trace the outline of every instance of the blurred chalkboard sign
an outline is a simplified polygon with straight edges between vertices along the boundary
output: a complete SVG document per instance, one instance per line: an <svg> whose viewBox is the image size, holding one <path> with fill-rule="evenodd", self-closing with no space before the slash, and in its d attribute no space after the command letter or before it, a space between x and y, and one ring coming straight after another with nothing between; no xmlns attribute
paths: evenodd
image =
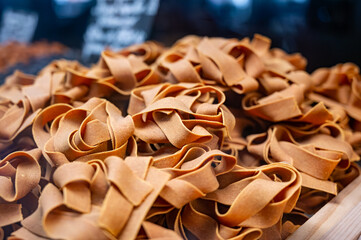
<svg viewBox="0 0 361 240"><path fill-rule="evenodd" d="M34 12L30 11L20 10L16 10L9 8L4 10L1 23L0 36L0 42L15 41L27 43L31 41L34 35L37 26L38 20L38 14Z"/></svg>
<svg viewBox="0 0 361 240"><path fill-rule="evenodd" d="M92 20L88 27L84 36L84 42L82 56L84 61L91 61L91 59L97 58L101 52L106 46L114 50L122 48L129 45L145 41L151 29L153 19L157 12L159 3L159 0L98 0L95 6L92 10Z"/></svg>

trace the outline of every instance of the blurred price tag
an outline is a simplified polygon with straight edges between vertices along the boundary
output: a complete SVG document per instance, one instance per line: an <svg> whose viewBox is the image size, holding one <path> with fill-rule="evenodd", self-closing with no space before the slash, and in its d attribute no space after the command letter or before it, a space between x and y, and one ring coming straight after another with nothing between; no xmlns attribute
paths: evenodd
<svg viewBox="0 0 361 240"><path fill-rule="evenodd" d="M38 14L34 12L30 12L22 10L5 9L3 13L1 29L0 30L0 42L15 41L27 43L31 41L34 35L37 26L38 20Z"/></svg>
<svg viewBox="0 0 361 240"><path fill-rule="evenodd" d="M103 49L107 47L116 50L136 43L140 43L146 40L152 25L154 16L157 12L159 4L159 0L97 0L97 4L92 10L92 22L88 27L84 37L84 42L82 54L85 61L89 61L90 58L95 57L97 58Z"/></svg>

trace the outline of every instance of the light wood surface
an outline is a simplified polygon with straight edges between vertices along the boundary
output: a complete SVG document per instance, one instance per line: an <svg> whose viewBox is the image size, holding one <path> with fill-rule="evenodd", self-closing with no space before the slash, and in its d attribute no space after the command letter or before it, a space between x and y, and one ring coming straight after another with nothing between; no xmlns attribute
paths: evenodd
<svg viewBox="0 0 361 240"><path fill-rule="evenodd" d="M340 192L340 194L333 199L322 208L304 224L294 233L290 236L287 240L329 240L349 240L360 239L361 233L361 176L356 179Z"/></svg>

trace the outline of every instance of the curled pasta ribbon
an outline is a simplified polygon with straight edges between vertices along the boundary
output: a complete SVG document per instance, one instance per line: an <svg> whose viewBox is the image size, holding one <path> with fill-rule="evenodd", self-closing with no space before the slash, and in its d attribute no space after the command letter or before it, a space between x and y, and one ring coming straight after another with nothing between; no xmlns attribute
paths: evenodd
<svg viewBox="0 0 361 240"><path fill-rule="evenodd" d="M234 128L234 118L230 111L223 105L225 98L224 94L218 89L214 87L194 84L185 84L173 85L168 83L163 85L140 88L132 92L128 111L132 116L135 126L135 135L145 142L152 143L169 143L178 148L182 148L185 144L196 142L200 143L209 142L215 137L212 133L212 129L220 131L224 131L226 136L229 136L229 132Z"/></svg>
<svg viewBox="0 0 361 240"><path fill-rule="evenodd" d="M23 151L13 152L0 161L0 228L7 225L18 222L23 219L22 208L22 203L17 201L22 199L35 188L37 187L41 176L41 170L38 161L41 155L41 151L38 149L34 149L29 151Z"/></svg>
<svg viewBox="0 0 361 240"><path fill-rule="evenodd" d="M82 85L76 79L76 75L81 75L81 73L85 72L86 68L81 65L76 61L60 60L55 60L46 66L38 75L39 81L41 82L42 86L46 87L51 98L51 103L71 103L74 101L78 101L86 95L88 91L88 86Z"/></svg>
<svg viewBox="0 0 361 240"><path fill-rule="evenodd" d="M260 166L260 162L261 158L251 154L246 150L247 142L246 136L252 133L258 132L262 132L266 131L268 127L267 123L257 118L252 117L243 111L239 109L231 108L231 111L235 117L236 122L230 138L225 139L221 150L230 154L237 158L238 165L246 167L251 167Z"/></svg>
<svg viewBox="0 0 361 240"><path fill-rule="evenodd" d="M49 99L50 96L45 89L41 88L41 83L38 78L16 71L15 73L7 78L5 84L0 87L0 151L4 151L13 144L13 140L28 127L32 124L32 122L36 115Z"/></svg>
<svg viewBox="0 0 361 240"><path fill-rule="evenodd" d="M303 188L300 197L297 202L296 209L300 210L308 214L313 214L315 213L328 202L332 199L333 195L323 191L307 188ZM360 175L360 167L356 163L352 163L348 169L335 169L330 178L330 180L336 183L338 190L341 190Z"/></svg>
<svg viewBox="0 0 361 240"><path fill-rule="evenodd" d="M270 227L278 222L284 212L291 212L295 205L299 196L301 189L302 178L299 172L289 164L277 163L263 166L253 169L247 169L240 167L236 167L230 172L219 176L218 179L220 185L219 189L207 195L205 199L216 202L215 209L215 214L218 221L223 224L231 227L236 226L263 228ZM252 201L252 205L248 204Z"/></svg>
<svg viewBox="0 0 361 240"><path fill-rule="evenodd" d="M218 150L211 150L207 145L193 143L185 145L182 149L178 149L165 145L161 147L156 151L152 153L146 153L154 158L153 166L163 170L171 175L171 179L167 183L161 192L158 200L147 215L147 219L160 218L166 213L175 208L179 208L198 198L204 197L208 193L217 189L219 185L217 181L216 177L229 171L235 166L236 162L235 157L224 153Z"/></svg>
<svg viewBox="0 0 361 240"><path fill-rule="evenodd" d="M181 54L186 54L189 48L193 46L197 46L202 39L202 37L195 35L187 35L179 39L173 44L172 49L174 49L178 52L183 53Z"/></svg>
<svg viewBox="0 0 361 240"><path fill-rule="evenodd" d="M242 227L238 226L230 227L219 222L215 219L213 211L215 206L214 202L198 199L188 204L179 210L175 210L167 215L167 225L172 228L184 239L215 239L219 240L230 239L235 239L239 240L246 239L259 239L262 235L262 230L258 228Z"/></svg>
<svg viewBox="0 0 361 240"><path fill-rule="evenodd" d="M107 50L102 52L101 57L97 65L92 68L87 74L88 77L98 78L97 83L98 87L103 91L109 89L118 93L121 95L129 95L132 90L137 87L147 85L156 84L160 82L160 78L153 68L146 64L141 57L137 57L136 49L132 50L128 50L128 51L117 53Z"/></svg>
<svg viewBox="0 0 361 240"><path fill-rule="evenodd" d="M116 91L122 95L129 95L130 90L139 85L142 85L158 83L158 77L154 72L147 64L143 63L142 59L130 53L128 57L108 51L103 53L104 56L97 65L89 69L84 67L75 61L59 60L53 62L41 71L38 77L44 86L48 86L52 98L51 103L65 103L77 106L82 104L93 97L107 97L112 95L112 92Z"/></svg>
<svg viewBox="0 0 361 240"><path fill-rule="evenodd" d="M195 200L178 210L174 210L167 214L167 225L171 227L185 239L192 239L195 237L198 239L258 239L261 237L263 230L272 226L279 222L284 212L291 212L298 198L301 188L301 175L291 166L286 164L278 163L251 169L247 169L237 166L230 172L217 176L220 185L217 190L206 195L204 198Z"/></svg>
<svg viewBox="0 0 361 240"><path fill-rule="evenodd" d="M355 65L351 63L345 63L336 65L330 68L322 68L318 69L312 73L312 80L315 86L315 91L336 101L341 105L345 105L351 116L356 115L357 111L360 107L361 96L360 91L360 85L361 79L360 72L359 68ZM351 109L356 108L355 113ZM359 117L355 119L359 119Z"/></svg>
<svg viewBox="0 0 361 240"><path fill-rule="evenodd" d="M150 235L165 234L169 236L174 236L173 232L162 230L158 227L144 221L147 213L158 196L164 185L169 179L170 175L151 166L152 161L150 157L129 157L124 160L118 157L112 156L103 161L99 160L93 160L86 163L82 162L73 162L62 165L55 171L53 176L55 185L50 183L44 189L40 197L38 209L22 222L24 228L12 234L17 237L23 238L27 235L35 234L45 238L66 239L90 238L103 239L135 239L142 226L146 233ZM38 222L42 222L42 226L37 226Z"/></svg>
<svg viewBox="0 0 361 240"><path fill-rule="evenodd" d="M359 67L351 63L345 63L336 65L330 68L322 68L318 69L312 73L312 79L315 86L315 92L309 95L309 98L315 101L322 101L327 106L336 110L340 117L340 125L347 131L349 136L348 140L359 155L361 151L361 84L361 77ZM352 122L349 122L349 116Z"/></svg>
<svg viewBox="0 0 361 240"><path fill-rule="evenodd" d="M272 52L268 52L264 58L266 72L265 70L258 78L260 85L259 89L269 95L277 91L283 90L287 88L294 83L300 84L304 85L306 91L312 90L312 81L308 73L304 71L303 61L307 61L299 54L294 54L295 60L291 55L287 57L282 54L275 54ZM278 50L274 52L278 52Z"/></svg>
<svg viewBox="0 0 361 240"><path fill-rule="evenodd" d="M274 122L285 121L301 122L316 125L320 125L327 122L335 120L335 116L331 111L327 109L323 102L320 102L313 106L308 105L304 98L306 89L304 84L292 84L291 86L279 91L277 91L269 95L264 97L258 92L247 94L242 101L242 107L248 114L259 117L266 120Z"/></svg>
<svg viewBox="0 0 361 240"><path fill-rule="evenodd" d="M160 196L174 207L179 208L196 199L203 197L208 193L212 192L218 189L219 185L216 177L232 170L236 163L236 159L234 157L217 150L211 150L205 147L195 145L195 146L189 148L182 158L181 157L176 165L170 164L167 168L164 164L162 169L172 175L171 180L167 182L160 194ZM164 159L160 160L155 160L155 166L160 166L160 162L165 163Z"/></svg>
<svg viewBox="0 0 361 240"><path fill-rule="evenodd" d="M80 105L92 97L101 97L108 96L112 90L101 86L98 83L103 77L101 73L94 71L83 66L76 61L60 60L56 60L51 63L40 72L38 77L44 86L48 86L51 97L51 104L59 103L63 103L75 105Z"/></svg>
<svg viewBox="0 0 361 240"><path fill-rule="evenodd" d="M269 54L270 58L275 59L283 59L287 61L288 63L292 64L295 68L295 70L305 70L307 63L307 59L303 57L300 53L287 54L284 50L277 48L272 48L274 49L270 49Z"/></svg>
<svg viewBox="0 0 361 240"><path fill-rule="evenodd" d="M157 59L163 52L165 50L163 46L156 42L152 41L146 41L145 43L132 45L123 49L118 53L124 56L126 56L133 55L139 58L144 62L148 64L150 64L154 63Z"/></svg>
<svg viewBox="0 0 361 240"><path fill-rule="evenodd" d="M309 74L302 70L296 70L293 66L283 67L277 71L275 68L271 68L264 72L258 79L260 86L259 90L269 95L275 92L279 92L288 88L294 84L303 85L303 92L307 93L313 90L313 83ZM279 64L274 65L279 67ZM284 62L288 65L290 63Z"/></svg>
<svg viewBox="0 0 361 240"><path fill-rule="evenodd" d="M198 38L194 36L189 36L180 40L171 48L158 58L158 69L164 76L167 81L174 82L192 82L223 86L225 88L230 88L240 94L250 92L258 89L260 83L255 79L269 72L280 75L286 74L287 72L304 68L305 60L302 56L298 55L289 56L280 50L271 52L269 50L271 42L269 38L256 34L251 42L247 37L241 40L217 38Z"/></svg>
<svg viewBox="0 0 361 240"><path fill-rule="evenodd" d="M229 87L241 93L257 89L258 85L257 81L253 78L259 70L255 69L260 65L251 63L255 60L256 62L258 57L248 58L245 64L246 71L243 67L244 55L239 54L239 56L234 57L226 51L230 48L232 48L227 46L225 50L222 49L227 42L226 40L204 38L194 45L189 45L189 48L180 47L176 45L174 49L169 50L158 59L158 70L163 73L168 81L204 83ZM231 45L234 45L235 41L229 40ZM179 48L181 48L185 52L179 51Z"/></svg>
<svg viewBox="0 0 361 240"><path fill-rule="evenodd" d="M336 167L347 169L352 161L358 160L359 157L355 154L351 146L341 138L336 138L327 134L322 132L326 125L309 132L294 132L282 125L275 125L269 129L266 133L257 134L249 136L249 141L247 147L248 151L259 156L264 158L268 163L277 162L285 162L294 166L303 173L303 186L328 192L333 194L337 193L336 183L327 181ZM302 138L302 140L298 140L294 136L298 138Z"/></svg>
<svg viewBox="0 0 361 240"><path fill-rule="evenodd" d="M302 112L299 105L303 100L304 92L301 86L297 85L291 85L293 86L278 92L276 92L268 96L261 98L261 94L257 93L252 93L247 95L242 101L242 106L244 110L248 113L266 120L275 122L282 121L290 119L301 116Z"/></svg>
<svg viewBox="0 0 361 240"><path fill-rule="evenodd" d="M351 63L347 63L343 64L339 64L331 68L321 68L312 73L312 79L314 83L317 94L313 94L311 97L318 101L322 100L327 104L332 106L335 105L346 110L347 114L359 122L361 122L361 107L361 77L359 68L355 65ZM319 94L325 96L324 97L317 95Z"/></svg>
<svg viewBox="0 0 361 240"><path fill-rule="evenodd" d="M88 161L95 158L104 159L108 156L116 155L124 158L127 148L128 139L132 137L134 130L134 125L130 115L124 118L120 110L111 103L104 99L97 98L93 98L82 105L76 108L66 104L56 104L52 105L40 112L34 121L33 128L33 136L37 145L43 152L43 153L51 165L60 165L74 160L81 161Z"/></svg>

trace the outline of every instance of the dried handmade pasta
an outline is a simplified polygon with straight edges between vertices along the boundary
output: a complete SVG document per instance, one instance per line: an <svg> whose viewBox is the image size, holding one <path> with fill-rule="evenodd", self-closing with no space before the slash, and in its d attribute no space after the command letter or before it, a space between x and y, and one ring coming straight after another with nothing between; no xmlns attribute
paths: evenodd
<svg viewBox="0 0 361 240"><path fill-rule="evenodd" d="M0 161L0 214L0 228L20 221L23 219L23 213L26 213L27 205L31 205L30 198L26 199L30 202L25 201L21 202L26 196L38 186L41 175L41 169L38 162L42 152L38 149L34 149L29 151L18 151L10 154Z"/></svg>
<svg viewBox="0 0 361 240"><path fill-rule="evenodd" d="M257 34L251 39L230 39L187 36L166 49L153 41L131 46L117 52L104 50L97 64L87 68L75 61L59 60L52 62L35 76L15 72L0 89L0 159L0 221L0 238L17 239L218 239L286 239L313 214L360 174L360 168L354 163L360 159L361 145L361 121L360 116L361 90L359 68L353 64L348 63L317 70L310 75L305 71L307 60L299 54L288 54L279 49L272 49L270 39Z"/></svg>
<svg viewBox="0 0 361 240"><path fill-rule="evenodd" d="M132 92L128 111L132 116L135 127L135 135L145 142L152 143L169 143L178 148L182 148L185 144L196 142L200 143L209 142L215 140L216 134L212 129L223 132L226 137L234 126L234 118L228 109L223 104L225 100L224 94L217 88L195 84L179 84L175 85L169 84L164 84L157 86L149 86L137 89ZM221 143L216 143L217 146Z"/></svg>
<svg viewBox="0 0 361 240"><path fill-rule="evenodd" d="M118 157L112 156L107 158L103 161L99 160L94 160L87 162L73 162L64 164L55 171L53 176L55 185L50 183L45 187L39 200L39 208L29 217L22 222L24 229L14 232L14 236L21 238L29 234L35 234L45 238L56 238L67 239L86 238L109 239L132 239L136 237L143 223L143 219L166 182L170 175L151 166L152 159L148 157L131 157L124 160ZM37 226L38 222L42 222L42 226Z"/></svg>
<svg viewBox="0 0 361 240"><path fill-rule="evenodd" d="M313 83L315 86L315 92L309 95L311 100L318 101L322 101L328 107L336 109L342 117L343 111L348 115L343 117L342 127L347 131L348 136L348 140L360 155L361 147L361 107L361 77L359 67L351 63L346 63L344 64L339 64L330 68L320 68L313 72L311 76Z"/></svg>
<svg viewBox="0 0 361 240"><path fill-rule="evenodd" d="M322 126L311 131L296 132L284 125L275 125L265 133L249 136L249 140L247 148L251 153L261 156L268 162L283 162L290 163L303 173L308 174L303 176L303 186L325 191L333 194L337 193L336 183L330 182L325 182L331 175L337 166L341 168L346 169L350 166L350 162L358 160L359 158L350 145L341 138L336 138L327 134L322 132L323 128L328 126ZM297 141L294 136L296 136L303 140Z"/></svg>
<svg viewBox="0 0 361 240"><path fill-rule="evenodd" d="M73 104L71 105L81 104L93 97L103 97L108 95L113 91L105 87L101 87L98 83L103 77L101 73L85 67L75 61L61 60L55 60L47 66L39 73L39 77L41 80L43 85L48 85L50 95L51 93L51 104L60 103Z"/></svg>
<svg viewBox="0 0 361 240"><path fill-rule="evenodd" d="M159 76L152 67L148 65L140 58L133 54L125 56L120 53L117 53L107 50L103 51L100 59L97 65L92 68L90 73L87 73L91 76L94 75L96 76L101 74L98 83L100 88L109 88L113 90L122 95L129 95L132 90L137 87L146 85L155 84L160 82Z"/></svg>
<svg viewBox="0 0 361 240"><path fill-rule="evenodd" d="M43 151L44 157L46 157L50 164L57 166L74 160L81 161L87 161L98 158L103 159L108 156L115 155L124 157L126 153L128 140L133 136L134 128L133 119L129 116L124 118L121 111L111 103L104 99L96 98L92 98L84 104L76 108L66 104L55 104L43 110L36 118L33 125L33 133L34 139L38 147ZM48 126L48 130L44 129Z"/></svg>
<svg viewBox="0 0 361 240"><path fill-rule="evenodd" d="M235 39L211 38L200 38L193 36L179 40L175 45L160 56L158 60L158 69L163 75L166 80L172 82L191 82L202 83L221 86L226 89L229 88L240 94L252 91L257 90L262 80L267 78L267 76L282 76L291 71L304 69L305 63L305 59L299 55L288 55L280 50L269 51L271 41L266 37L256 34L252 40L245 38L239 41ZM280 79L281 85L286 84L286 81Z"/></svg>
<svg viewBox="0 0 361 240"><path fill-rule="evenodd" d="M262 234L262 230L258 228L242 227L231 227L222 224L207 214L209 210L214 209L214 204L208 202L203 200L196 200L187 205L180 210L175 211L170 213L166 223L173 228L184 239L217 239L221 240L226 239L259 239Z"/></svg>
<svg viewBox="0 0 361 240"><path fill-rule="evenodd" d="M161 197L173 206L177 208L180 208L186 204L196 199L203 197L208 193L218 190L219 184L216 177L232 170L237 160L233 157L216 150L212 150L207 152L203 147L193 146L191 149L190 147L184 157L180 159L178 163L174 166L162 167L164 171L171 174L171 178L164 187L160 194Z"/></svg>
<svg viewBox="0 0 361 240"><path fill-rule="evenodd" d="M254 169L247 169L240 167L236 167L230 172L217 176L220 186L218 190L208 194L202 199L195 200L181 209L170 212L167 221L183 238L187 239L187 236L195 236L201 239L223 239L234 238L238 239L259 238L262 234L262 229L267 228L277 223L282 216L283 212L290 212L294 206L300 193L301 181L301 176L295 169L288 165L278 163ZM282 192L287 192L287 195L279 194Z"/></svg>
<svg viewBox="0 0 361 240"><path fill-rule="evenodd" d="M157 59L163 52L165 50L163 46L156 42L152 41L148 41L141 44L138 44L132 45L123 49L119 52L122 55L126 56L133 55L139 58L144 62L148 64L150 64L154 63Z"/></svg>
<svg viewBox="0 0 361 240"><path fill-rule="evenodd" d="M41 83L33 76L18 72L16 72L7 78L5 84L0 87L0 151L4 151L12 145L15 138L24 131L27 127L31 126L33 120L37 114L49 99L49 95L45 90L40 87Z"/></svg>

